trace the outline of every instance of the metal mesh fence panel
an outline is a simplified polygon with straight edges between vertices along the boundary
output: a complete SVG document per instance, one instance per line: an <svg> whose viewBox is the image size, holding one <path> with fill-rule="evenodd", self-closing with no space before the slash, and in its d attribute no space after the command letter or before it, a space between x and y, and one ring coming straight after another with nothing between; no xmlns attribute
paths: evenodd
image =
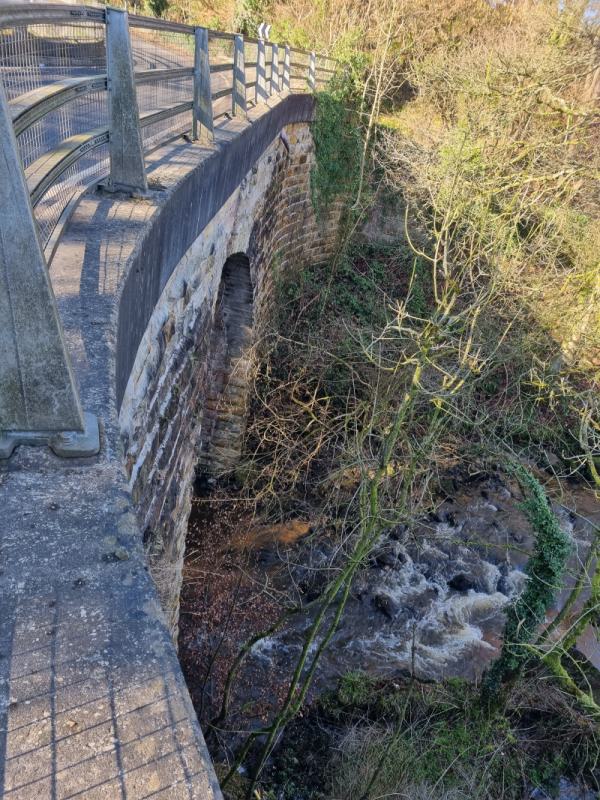
<svg viewBox="0 0 600 800"><path fill-rule="evenodd" d="M308 74L310 57L308 54L292 49L291 55L290 78L290 87L292 92L303 92L308 90Z"/></svg>
<svg viewBox="0 0 600 800"><path fill-rule="evenodd" d="M213 34L209 38L209 57L211 68L211 91L213 98L213 118L218 119L231 112L232 106L233 72L234 43L231 37L218 37Z"/></svg>
<svg viewBox="0 0 600 800"><path fill-rule="evenodd" d="M10 28L0 28L0 71L9 100L41 87L61 80L106 72L105 35L105 24L81 21L77 23L20 25Z"/></svg>
<svg viewBox="0 0 600 800"><path fill-rule="evenodd" d="M81 194L89 185L107 174L109 166L109 158L108 145L102 145L84 156L66 170L60 177L47 191L36 206L34 212L43 245L47 244L64 211L72 200Z"/></svg>
<svg viewBox="0 0 600 800"><path fill-rule="evenodd" d="M36 91L38 100L43 96L45 87L51 93L60 82L97 77L106 73L105 28L103 23L88 21L21 25L0 28L0 72L9 100L24 105L28 105L28 93ZM65 140L109 125L106 92L97 89L89 92L85 90L64 104L54 109L25 129L17 138L22 161L26 170L45 158L51 160L52 152ZM39 201L34 210L43 245L47 242L62 213L73 197L92 181L107 173L108 167L108 150L104 147L90 151L83 159L70 167Z"/></svg>
<svg viewBox="0 0 600 800"><path fill-rule="evenodd" d="M258 48L256 43L244 41L245 73L247 102L250 107L255 104L256 85L257 75L257 62Z"/></svg>
<svg viewBox="0 0 600 800"><path fill-rule="evenodd" d="M194 62L194 37L191 31L189 34L165 30L158 30L137 26L130 27L131 42L134 66L135 72L159 69L172 69L186 67L193 68Z"/></svg>
<svg viewBox="0 0 600 800"><path fill-rule="evenodd" d="M156 112L183 103L193 101L193 80L191 76L177 79L161 79L143 83L137 86L137 95L140 114L143 118L145 114ZM176 135L188 132L192 125L192 113L191 108L189 111L172 116L142 128L142 141L145 149L155 146L162 136L166 141Z"/></svg>
<svg viewBox="0 0 600 800"><path fill-rule="evenodd" d="M34 161L58 147L60 143L74 135L87 133L98 128L108 128L108 116L106 92L102 91L93 91L79 96L49 113L26 129L18 137L18 143L24 167L29 167Z"/></svg>
<svg viewBox="0 0 600 800"><path fill-rule="evenodd" d="M136 26L130 28L130 32L135 73L148 72L155 73L155 77L137 83L136 90L140 117L193 100L193 76L174 77L161 76L161 72L177 69L192 69L194 64L194 50L195 46L193 33L184 33L166 30L159 30ZM168 140L179 134L189 132L192 124L192 110L186 113L180 113L142 128L142 141L145 150L153 148L162 140Z"/></svg>
<svg viewBox="0 0 600 800"><path fill-rule="evenodd" d="M142 128L142 138L144 150L147 152L191 130L191 111L186 111L163 120L147 125Z"/></svg>

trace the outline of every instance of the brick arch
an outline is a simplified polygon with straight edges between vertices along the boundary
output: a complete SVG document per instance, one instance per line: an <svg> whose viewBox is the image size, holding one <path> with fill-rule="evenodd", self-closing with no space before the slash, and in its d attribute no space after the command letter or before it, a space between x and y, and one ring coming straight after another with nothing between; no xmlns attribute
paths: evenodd
<svg viewBox="0 0 600 800"><path fill-rule="evenodd" d="M237 253L228 257L223 267L216 305L208 357L209 369L206 397L202 414L198 474L215 476L230 471L240 458L245 427L248 394L253 371L254 296L249 259L244 253Z"/></svg>

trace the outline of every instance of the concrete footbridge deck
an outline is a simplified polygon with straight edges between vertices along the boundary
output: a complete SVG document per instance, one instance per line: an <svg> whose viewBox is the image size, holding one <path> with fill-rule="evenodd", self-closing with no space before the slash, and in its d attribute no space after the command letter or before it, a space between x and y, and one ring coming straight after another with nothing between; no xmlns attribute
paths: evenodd
<svg viewBox="0 0 600 800"><path fill-rule="evenodd" d="M310 198L310 171L314 156L310 129L318 71L315 56L284 49L280 64L276 45L148 20L104 9L47 5L0 9L1 99L0 362L0 795L8 800L86 798L221 798L219 787L176 656L178 601L193 480L198 465L217 471L235 462L243 432L245 385L252 345L268 315L276 272L327 258L334 248L339 208L332 206L324 220L316 220ZM141 126L150 78L136 74L136 52L144 52L143 72L166 70L180 88L149 125ZM70 139L86 139L84 105L66 114L72 103L91 103L90 131L106 128L109 137L86 151ZM37 85L18 85L20 52L37 66ZM222 50L211 60L211 41L231 49L230 82L224 84L228 54ZM244 48L254 48L253 67L244 66ZM97 41L106 26L106 59ZM85 84L84 96L71 90Z"/></svg>

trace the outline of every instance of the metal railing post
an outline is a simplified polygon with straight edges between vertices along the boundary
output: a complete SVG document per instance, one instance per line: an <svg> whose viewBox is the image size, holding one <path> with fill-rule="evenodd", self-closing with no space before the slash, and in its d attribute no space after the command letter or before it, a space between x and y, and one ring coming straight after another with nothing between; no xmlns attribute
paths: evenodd
<svg viewBox="0 0 600 800"><path fill-rule="evenodd" d="M107 80L110 130L109 139L110 163L110 176L105 188L115 191L147 192L147 185L139 121L139 116L127 12L106 7L106 36Z"/></svg>
<svg viewBox="0 0 600 800"><path fill-rule="evenodd" d="M314 51L310 53L309 60L308 82L309 90L312 92L314 92L316 88L316 54Z"/></svg>
<svg viewBox="0 0 600 800"><path fill-rule="evenodd" d="M266 83L266 72L265 49L265 41L263 38L259 38L257 48L257 62L256 85L256 103L265 102L268 98Z"/></svg>
<svg viewBox="0 0 600 800"><path fill-rule="evenodd" d="M247 110L246 103L246 82L245 67L244 44L244 37L240 34L236 34L234 42L233 84L232 99L232 113L235 117L238 113L245 115Z"/></svg>
<svg viewBox="0 0 600 800"><path fill-rule="evenodd" d="M98 423L95 417L82 412L45 259L42 252L5 91L0 80L0 241L0 458L8 458L19 444L48 444L58 456L87 456L99 451Z"/></svg>
<svg viewBox="0 0 600 800"><path fill-rule="evenodd" d="M194 140L206 140L211 144L214 140L214 129L209 50L208 29L201 27L195 29L194 85L193 118L193 130L192 135Z"/></svg>
<svg viewBox="0 0 600 800"><path fill-rule="evenodd" d="M290 79L290 75L291 53L289 45L285 44L285 49L284 58L282 87L283 91L290 91L291 85Z"/></svg>
<svg viewBox="0 0 600 800"><path fill-rule="evenodd" d="M270 94L279 94L281 90L279 68L279 49L277 44L273 44L272 48L271 69Z"/></svg>

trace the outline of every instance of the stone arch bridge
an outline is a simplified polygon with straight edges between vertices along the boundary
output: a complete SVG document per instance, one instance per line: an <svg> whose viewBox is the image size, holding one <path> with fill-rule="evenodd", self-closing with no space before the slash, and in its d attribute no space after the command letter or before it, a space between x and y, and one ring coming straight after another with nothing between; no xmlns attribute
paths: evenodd
<svg viewBox="0 0 600 800"><path fill-rule="evenodd" d="M335 249L339 207L330 207L325 219L315 220L310 195L314 90L335 73L335 62L273 43L132 16L110 8L24 4L0 8L0 699L0 796L7 800L93 798L220 798L220 792L178 663L174 642L188 514L195 469L223 470L235 463L243 432L247 382L253 366L253 347L269 314L278 273L327 259Z"/></svg>

